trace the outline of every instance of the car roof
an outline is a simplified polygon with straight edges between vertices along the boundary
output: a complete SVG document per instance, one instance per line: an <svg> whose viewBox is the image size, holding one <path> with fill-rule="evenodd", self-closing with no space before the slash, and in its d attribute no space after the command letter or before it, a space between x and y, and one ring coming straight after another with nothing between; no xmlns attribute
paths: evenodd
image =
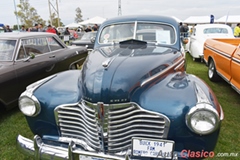
<svg viewBox="0 0 240 160"><path fill-rule="evenodd" d="M225 24L200 24L196 25L196 28L204 28L202 29L209 28L214 28L218 27L227 28L231 28L231 27Z"/></svg>
<svg viewBox="0 0 240 160"><path fill-rule="evenodd" d="M6 38L10 39L8 38L15 39L30 37L41 36L52 35L56 35L56 34L45 32L9 32L11 33L7 32L9 33L0 33L0 38Z"/></svg>
<svg viewBox="0 0 240 160"><path fill-rule="evenodd" d="M156 15L127 15L125 16L120 16L112 18L110 18L103 22L103 24L99 27L106 25L104 24L112 23L116 23L114 22L119 23L129 21L149 21L167 23L178 25L178 23L174 18L166 16Z"/></svg>

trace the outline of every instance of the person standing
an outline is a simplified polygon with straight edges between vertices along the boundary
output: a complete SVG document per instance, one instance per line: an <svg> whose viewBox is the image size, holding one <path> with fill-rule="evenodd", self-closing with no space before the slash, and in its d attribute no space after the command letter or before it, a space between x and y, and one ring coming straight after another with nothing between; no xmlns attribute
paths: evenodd
<svg viewBox="0 0 240 160"><path fill-rule="evenodd" d="M64 36L63 40L64 38L64 43L67 44L68 43L69 45L70 33L70 32L68 27L67 26L64 32L63 31Z"/></svg>
<svg viewBox="0 0 240 160"><path fill-rule="evenodd" d="M12 30L11 30L9 25L6 25L6 27L4 27L4 32L12 32Z"/></svg>
<svg viewBox="0 0 240 160"><path fill-rule="evenodd" d="M180 35L183 35L184 29L182 22L180 22L179 25Z"/></svg>
<svg viewBox="0 0 240 160"><path fill-rule="evenodd" d="M85 32L91 32L92 30L91 26L88 26L85 30Z"/></svg>
<svg viewBox="0 0 240 160"><path fill-rule="evenodd" d="M20 31L21 32L26 32L25 26L23 25L22 24Z"/></svg>
<svg viewBox="0 0 240 160"><path fill-rule="evenodd" d="M93 30L96 31L98 30L98 25L96 23L93 27Z"/></svg>
<svg viewBox="0 0 240 160"><path fill-rule="evenodd" d="M38 24L35 24L33 28L32 26L32 30L31 28L30 32L38 32Z"/></svg>
<svg viewBox="0 0 240 160"><path fill-rule="evenodd" d="M184 37L188 37L188 33L189 29L188 24L185 23L183 26L184 30Z"/></svg>
<svg viewBox="0 0 240 160"><path fill-rule="evenodd" d="M59 34L59 33L55 26L53 26L53 28L55 31L58 36Z"/></svg>
<svg viewBox="0 0 240 160"><path fill-rule="evenodd" d="M48 28L46 31L47 32L56 34L55 28L54 30L50 24L49 23Z"/></svg>
<svg viewBox="0 0 240 160"><path fill-rule="evenodd" d="M38 24L38 32L45 32L43 28L43 25L42 24Z"/></svg>
<svg viewBox="0 0 240 160"><path fill-rule="evenodd" d="M240 37L240 23L239 23L235 26L234 31L234 37Z"/></svg>

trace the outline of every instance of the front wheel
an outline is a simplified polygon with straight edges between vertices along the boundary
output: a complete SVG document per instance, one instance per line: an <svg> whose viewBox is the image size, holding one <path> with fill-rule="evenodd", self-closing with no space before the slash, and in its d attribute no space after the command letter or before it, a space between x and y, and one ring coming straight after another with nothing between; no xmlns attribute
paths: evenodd
<svg viewBox="0 0 240 160"><path fill-rule="evenodd" d="M208 67L208 76L210 80L214 82L219 81L220 78L218 74L217 73L215 65L213 60L210 60Z"/></svg>

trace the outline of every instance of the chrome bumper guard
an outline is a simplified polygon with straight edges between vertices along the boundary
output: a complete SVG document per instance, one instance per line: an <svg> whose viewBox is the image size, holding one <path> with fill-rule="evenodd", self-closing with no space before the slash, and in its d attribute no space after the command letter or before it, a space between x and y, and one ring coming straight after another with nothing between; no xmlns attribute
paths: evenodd
<svg viewBox="0 0 240 160"><path fill-rule="evenodd" d="M32 156L36 159L40 159L63 160L73 160L77 159L78 160L83 156L89 157L93 157L97 159L101 159L124 160L128 160L130 159L128 155L125 156L125 158L117 156L107 155L103 153L95 153L82 150L78 149L75 148L75 146L74 142L71 142L68 147L69 148L64 148L59 146L55 146L49 145L43 143L41 138L37 135L34 136L34 140L33 141L24 137L20 135L18 135L17 140L17 149L22 153L28 156Z"/></svg>

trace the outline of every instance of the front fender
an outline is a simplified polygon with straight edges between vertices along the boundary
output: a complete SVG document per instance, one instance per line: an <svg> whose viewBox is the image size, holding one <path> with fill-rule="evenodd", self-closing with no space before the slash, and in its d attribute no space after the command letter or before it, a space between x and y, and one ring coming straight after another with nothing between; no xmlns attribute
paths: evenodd
<svg viewBox="0 0 240 160"><path fill-rule="evenodd" d="M192 132L187 126L185 117L191 108L195 106L198 102L196 91L196 85L199 86L204 93L211 105L217 110L220 116L220 106L213 92L204 81L193 75L178 72L171 74L155 83L148 86L143 87L136 91L130 99L140 105L144 109L160 113L166 116L170 119L170 126L168 136L167 138L175 141L179 145L175 148L180 151L184 149L199 150L203 150L201 149L212 151L217 143L217 139L219 132L219 128L213 133L206 135L202 136Z"/></svg>
<svg viewBox="0 0 240 160"><path fill-rule="evenodd" d="M58 128L55 121L54 110L58 105L63 104L72 103L76 103L80 101L82 95L81 93L81 89L79 83L81 72L80 70L71 70L67 71L61 72L57 74L51 79L42 84L36 89L34 90L33 94L38 100L41 106L41 111L37 116L33 117L26 117L28 123L33 133L42 136L43 134L58 135Z"/></svg>

